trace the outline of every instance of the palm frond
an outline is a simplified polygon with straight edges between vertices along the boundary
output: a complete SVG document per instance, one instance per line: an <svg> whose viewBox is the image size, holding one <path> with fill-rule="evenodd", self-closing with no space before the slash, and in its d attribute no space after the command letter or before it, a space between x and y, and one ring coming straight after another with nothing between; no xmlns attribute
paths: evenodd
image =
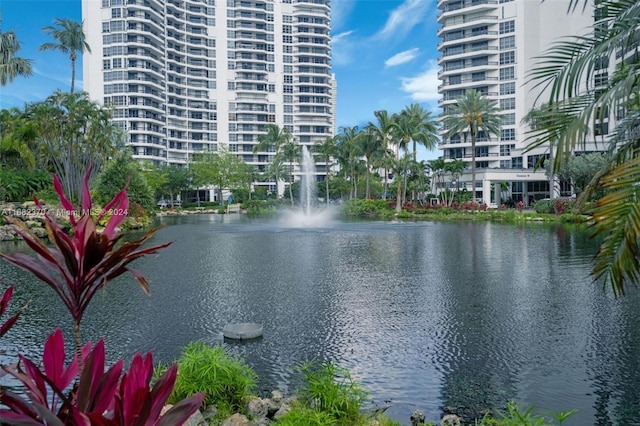
<svg viewBox="0 0 640 426"><path fill-rule="evenodd" d="M603 235L604 239L598 252L592 273L596 280L602 280L604 287L610 286L615 296L624 295L626 287L629 283L637 283L640 276L640 250L638 244L638 238L640 234L640 184L640 157L636 156L613 169L602 179L602 188L610 192L599 200L593 214L593 220L594 236Z"/></svg>

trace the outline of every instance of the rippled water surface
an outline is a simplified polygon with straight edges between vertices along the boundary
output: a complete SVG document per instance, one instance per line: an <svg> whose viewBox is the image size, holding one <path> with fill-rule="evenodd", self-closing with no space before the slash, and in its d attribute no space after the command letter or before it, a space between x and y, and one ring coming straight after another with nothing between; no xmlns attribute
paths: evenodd
<svg viewBox="0 0 640 426"><path fill-rule="evenodd" d="M105 338L110 357L131 359L136 350L154 350L154 360L175 360L184 344L199 339L223 345L253 366L261 377L261 388L293 392L296 365L312 359L330 359L346 367L371 391L374 405L390 407L387 413L406 424L411 411L422 409L430 420L438 420L446 406L473 412L502 406L509 398L545 410L580 409L568 425L640 425L640 300L635 292L617 301L592 282L589 273L596 246L587 234L559 226L533 225L522 227L485 223L334 222L328 227L309 229L286 228L275 222L248 219L243 216L202 215L163 219L168 224L151 243L174 241L170 247L134 265L152 280L152 296L145 296L132 278L119 279L97 297L83 321L85 339ZM17 327L0 342L4 352L0 360L6 362L19 351L36 356L45 337L60 325L71 342L70 318L50 289L5 263L0 263L2 285L17 284L16 299L33 301ZM221 331L227 322L263 322L265 331L263 339L240 343L223 339ZM1 244L2 251L24 250L22 244Z"/></svg>

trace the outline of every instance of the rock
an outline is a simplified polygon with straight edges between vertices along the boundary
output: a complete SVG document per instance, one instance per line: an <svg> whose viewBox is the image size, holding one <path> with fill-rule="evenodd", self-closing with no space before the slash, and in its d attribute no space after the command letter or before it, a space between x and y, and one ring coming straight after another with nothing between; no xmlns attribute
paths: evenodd
<svg viewBox="0 0 640 426"><path fill-rule="evenodd" d="M440 426L460 426L462 425L460 417L454 414L446 414L442 419L440 423Z"/></svg>
<svg viewBox="0 0 640 426"><path fill-rule="evenodd" d="M413 426L417 426L423 424L425 421L426 417L423 411L419 410L415 410L410 417L411 425Z"/></svg>
<svg viewBox="0 0 640 426"><path fill-rule="evenodd" d="M37 237L42 238L47 238L48 236L47 230L41 227L34 227L30 229Z"/></svg>
<svg viewBox="0 0 640 426"><path fill-rule="evenodd" d="M224 421L221 425L222 426L250 426L251 424L247 417L241 414L237 413L235 413Z"/></svg>
<svg viewBox="0 0 640 426"><path fill-rule="evenodd" d="M271 392L271 401L275 402L276 403L281 403L284 397L282 393L283 392L277 391L279 390L275 390Z"/></svg>
<svg viewBox="0 0 640 426"><path fill-rule="evenodd" d="M267 401L257 397L250 399L247 405L247 412L248 416L255 419L266 418L268 413L268 405Z"/></svg>
<svg viewBox="0 0 640 426"><path fill-rule="evenodd" d="M207 422L203 416L200 411L196 411L182 426L208 426L209 423Z"/></svg>
<svg viewBox="0 0 640 426"><path fill-rule="evenodd" d="M210 424L216 417L218 412L216 407L213 405L208 405L202 412L202 414L205 420L207 420Z"/></svg>
<svg viewBox="0 0 640 426"><path fill-rule="evenodd" d="M10 241L16 238L17 234L13 225L2 225L4 226L0 226L0 241Z"/></svg>

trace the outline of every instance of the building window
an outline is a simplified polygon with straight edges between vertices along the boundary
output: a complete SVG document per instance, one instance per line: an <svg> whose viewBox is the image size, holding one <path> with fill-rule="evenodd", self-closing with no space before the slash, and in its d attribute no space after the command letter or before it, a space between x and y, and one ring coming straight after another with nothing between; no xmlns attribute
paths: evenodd
<svg viewBox="0 0 640 426"><path fill-rule="evenodd" d="M540 167L544 168L544 162L549 159L549 154L540 154L536 155L529 155L527 158L527 168L531 169Z"/></svg>
<svg viewBox="0 0 640 426"><path fill-rule="evenodd" d="M500 38L499 45L501 50L503 50L515 48L515 36L511 35L513 36L502 37Z"/></svg>
<svg viewBox="0 0 640 426"><path fill-rule="evenodd" d="M515 149L515 144L501 144L500 147L500 156L510 156L511 154L511 150L514 149Z"/></svg>
<svg viewBox="0 0 640 426"><path fill-rule="evenodd" d="M510 125L515 125L515 113L510 113L506 114L503 114L501 117L501 123L503 126Z"/></svg>
<svg viewBox="0 0 640 426"><path fill-rule="evenodd" d="M523 161L522 157L513 157L511 161L511 168L518 169L522 169L523 167ZM513 182L516 183L522 184L522 182Z"/></svg>
<svg viewBox="0 0 640 426"><path fill-rule="evenodd" d="M293 43L293 39L291 35L283 35L283 43L287 43L289 44Z"/></svg>
<svg viewBox="0 0 640 426"><path fill-rule="evenodd" d="M503 68L500 68L499 72L499 76L500 80L508 80L515 79L515 67L507 67Z"/></svg>
<svg viewBox="0 0 640 426"><path fill-rule="evenodd" d="M503 110L511 110L515 109L516 105L515 98L508 98L504 99L500 99L500 108Z"/></svg>
<svg viewBox="0 0 640 426"><path fill-rule="evenodd" d="M293 76L291 75L284 75L284 81L282 81L286 84L292 84L293 82Z"/></svg>
<svg viewBox="0 0 640 426"><path fill-rule="evenodd" d="M507 51L509 52L504 52L500 53L499 58L499 64L502 65L510 64L515 63L515 51Z"/></svg>
<svg viewBox="0 0 640 426"><path fill-rule="evenodd" d="M511 20L512 21L501 22L499 25L499 33L502 34L510 33L515 32L515 21Z"/></svg>
<svg viewBox="0 0 640 426"><path fill-rule="evenodd" d="M112 11L112 18L121 18L122 16L122 9L120 8L113 8Z"/></svg>
<svg viewBox="0 0 640 426"><path fill-rule="evenodd" d="M502 141L506 141L515 140L515 129L502 129L501 132L501 136L500 140Z"/></svg>
<svg viewBox="0 0 640 426"><path fill-rule="evenodd" d="M515 82L510 82L508 83L504 83L500 84L500 95L506 95L515 94Z"/></svg>

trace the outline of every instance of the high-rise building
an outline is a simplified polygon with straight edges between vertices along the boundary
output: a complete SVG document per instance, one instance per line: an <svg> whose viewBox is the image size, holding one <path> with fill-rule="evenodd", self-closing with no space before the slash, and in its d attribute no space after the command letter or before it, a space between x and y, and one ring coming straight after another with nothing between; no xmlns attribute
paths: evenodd
<svg viewBox="0 0 640 426"><path fill-rule="evenodd" d="M541 61L541 56L554 42L564 37L587 34L593 31L594 22L597 18L591 5L577 7L572 13L568 13L569 0L439 0L439 52L440 103L444 115L467 90L474 89L496 102L502 113L501 135L478 135L475 152L477 172L476 187L478 197L488 204L500 202L500 187L503 182L508 183L510 196L515 202L522 201L529 206L536 199L572 194L567 182L555 182L553 190L543 168L537 168L551 153L548 146L527 151L529 126L522 120L532 108L541 106L549 98L542 88L528 82L531 69ZM472 156L470 138L460 135L443 138L439 146L446 160L459 159L470 163ZM600 134L594 134L594 140L580 148L584 153L603 148L594 142ZM468 171L455 185L471 190L471 177ZM602 131L603 126L595 126L597 133Z"/></svg>
<svg viewBox="0 0 640 426"><path fill-rule="evenodd" d="M335 106L334 82L330 69L330 0L82 0L82 12L86 36L92 52L83 54L84 88L93 99L113 106L113 120L126 131L134 158L151 160L154 164L188 165L194 153L217 150L221 146L238 155L242 160L263 170L273 158L274 152L253 152L259 135L265 133L265 125L272 123L289 130L300 144L309 146L333 134ZM269 190L275 191L275 184L271 181Z"/></svg>

